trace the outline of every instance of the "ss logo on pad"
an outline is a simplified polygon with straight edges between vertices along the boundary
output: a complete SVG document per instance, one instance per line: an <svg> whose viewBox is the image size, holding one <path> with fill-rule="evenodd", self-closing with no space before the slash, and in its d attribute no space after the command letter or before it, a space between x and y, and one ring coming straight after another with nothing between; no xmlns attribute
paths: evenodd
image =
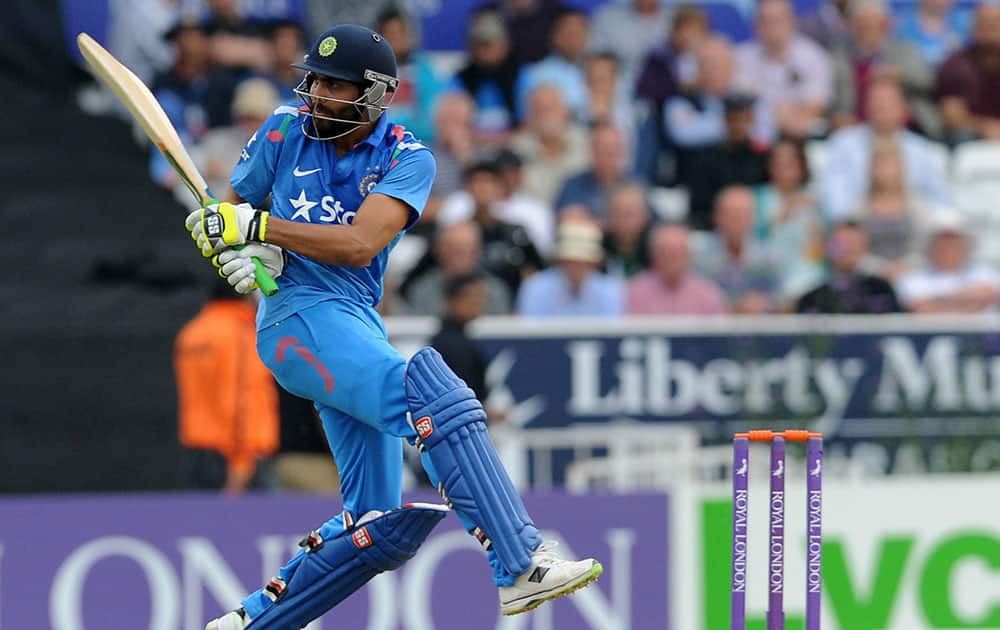
<svg viewBox="0 0 1000 630"><path fill-rule="evenodd" d="M433 433L434 428L430 416L423 416L415 424L416 431L421 438L425 439Z"/></svg>
<svg viewBox="0 0 1000 630"><path fill-rule="evenodd" d="M352 539L356 547L360 549L364 549L372 545L373 542L366 528L362 527L354 532L352 535Z"/></svg>

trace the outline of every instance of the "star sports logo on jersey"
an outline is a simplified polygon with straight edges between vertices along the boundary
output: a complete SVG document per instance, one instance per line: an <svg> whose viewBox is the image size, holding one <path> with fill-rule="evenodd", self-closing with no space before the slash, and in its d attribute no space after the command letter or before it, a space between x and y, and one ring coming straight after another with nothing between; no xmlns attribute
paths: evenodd
<svg viewBox="0 0 1000 630"><path fill-rule="evenodd" d="M314 220L311 211L318 206L322 212L315 220L326 224L352 224L357 211L344 208L341 202L331 195L325 195L318 201L312 201L308 197L304 187L296 198L289 198L288 201L294 211L288 219L294 221L299 220L312 223Z"/></svg>

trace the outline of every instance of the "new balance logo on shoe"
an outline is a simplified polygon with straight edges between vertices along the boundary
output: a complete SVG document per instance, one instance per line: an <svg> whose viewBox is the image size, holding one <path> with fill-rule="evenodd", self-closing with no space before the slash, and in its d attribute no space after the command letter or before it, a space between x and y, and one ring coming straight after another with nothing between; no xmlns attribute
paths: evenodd
<svg viewBox="0 0 1000 630"><path fill-rule="evenodd" d="M540 566L535 568L535 569L529 577L528 580L530 582L541 583L547 573L549 572L549 568Z"/></svg>

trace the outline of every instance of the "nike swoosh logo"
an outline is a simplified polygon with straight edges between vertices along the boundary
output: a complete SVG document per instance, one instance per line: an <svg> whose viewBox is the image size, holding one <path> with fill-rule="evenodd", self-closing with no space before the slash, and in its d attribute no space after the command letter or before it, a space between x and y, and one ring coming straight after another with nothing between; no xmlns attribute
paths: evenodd
<svg viewBox="0 0 1000 630"><path fill-rule="evenodd" d="M321 168L311 169L313 170L301 171L297 165L293 171L293 175L297 177L307 176L308 175L313 174L322 170Z"/></svg>

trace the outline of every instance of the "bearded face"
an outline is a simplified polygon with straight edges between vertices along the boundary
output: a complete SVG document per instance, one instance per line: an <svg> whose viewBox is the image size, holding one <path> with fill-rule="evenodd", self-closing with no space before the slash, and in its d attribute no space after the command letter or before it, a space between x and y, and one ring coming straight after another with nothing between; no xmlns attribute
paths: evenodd
<svg viewBox="0 0 1000 630"><path fill-rule="evenodd" d="M305 91L296 90L310 108L310 120L305 122L311 129L317 139L332 139L346 135L369 121L364 118L361 107L356 102L362 95L361 87L353 83L320 75L309 75L304 82Z"/></svg>

